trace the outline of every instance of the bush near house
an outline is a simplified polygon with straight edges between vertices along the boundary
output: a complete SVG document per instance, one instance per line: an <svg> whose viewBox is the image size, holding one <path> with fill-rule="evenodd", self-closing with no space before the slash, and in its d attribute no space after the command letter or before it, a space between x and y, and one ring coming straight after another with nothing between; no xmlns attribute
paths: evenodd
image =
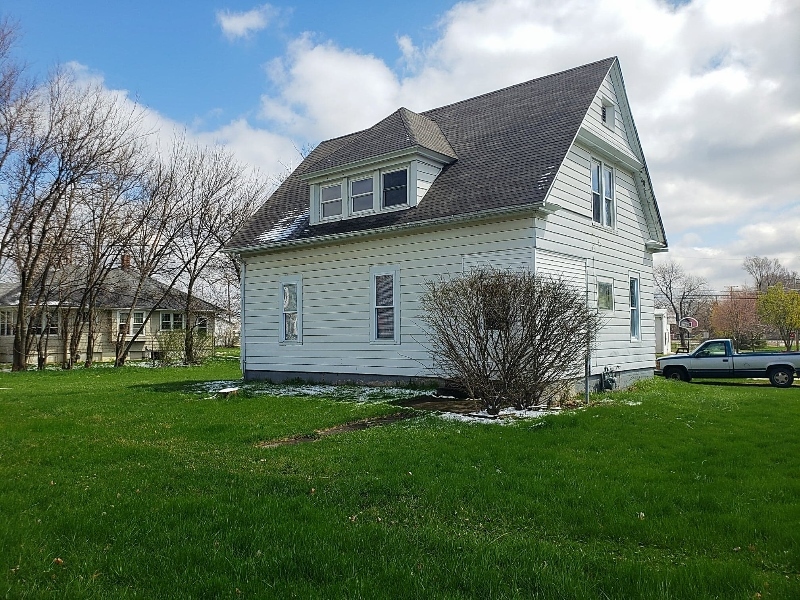
<svg viewBox="0 0 800 600"><path fill-rule="evenodd" d="M444 375L473 397L481 400L486 410L496 414L502 406L509 404L522 409L557 402L566 387L583 373L587 353L602 324L597 312L588 306L584 293L562 280L538 275L525 271L490 270L479 270L426 282L426 290L421 301L423 309L422 319L430 334L430 351L439 376Z"/></svg>

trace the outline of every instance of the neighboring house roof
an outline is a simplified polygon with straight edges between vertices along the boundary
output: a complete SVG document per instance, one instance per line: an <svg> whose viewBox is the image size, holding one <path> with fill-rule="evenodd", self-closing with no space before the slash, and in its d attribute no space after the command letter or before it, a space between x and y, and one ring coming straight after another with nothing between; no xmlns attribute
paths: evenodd
<svg viewBox="0 0 800 600"><path fill-rule="evenodd" d="M110 271L98 296L96 306L101 309L124 309L132 306L139 277L137 273L129 269L115 268ZM136 303L136 308L147 310L152 309L181 311L185 309L187 294L174 288L165 294L168 286L152 278L147 278L143 285ZM0 306L15 306L19 300L19 284L0 284ZM201 299L194 298L193 310L201 312L221 312L222 309ZM70 294L74 299L73 304L78 302L79 294L74 292ZM63 303L70 306L69 299Z"/></svg>
<svg viewBox="0 0 800 600"><path fill-rule="evenodd" d="M605 77L617 59L609 58L418 114L402 108L369 129L320 143L282 184L227 245L228 250L255 250L268 245L414 224L520 207L541 205L580 128L582 122ZM309 225L309 184L304 180L309 174L414 147L425 148L456 160L445 166L433 183L421 203L408 209Z"/></svg>

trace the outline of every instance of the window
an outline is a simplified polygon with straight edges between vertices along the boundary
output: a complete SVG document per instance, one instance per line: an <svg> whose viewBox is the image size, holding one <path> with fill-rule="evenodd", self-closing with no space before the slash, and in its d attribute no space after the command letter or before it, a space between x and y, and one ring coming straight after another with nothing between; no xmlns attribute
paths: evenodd
<svg viewBox="0 0 800 600"><path fill-rule="evenodd" d="M383 183L383 207L390 207L404 205L408 204L407 191L407 169L397 171L384 173L382 177Z"/></svg>
<svg viewBox="0 0 800 600"><path fill-rule="evenodd" d="M48 313L46 316L47 331L48 335L57 335L59 326L59 314L56 312L52 313Z"/></svg>
<svg viewBox="0 0 800 600"><path fill-rule="evenodd" d="M598 281L598 309L605 310L614 310L613 286L613 282Z"/></svg>
<svg viewBox="0 0 800 600"><path fill-rule="evenodd" d="M342 201L341 184L332 185L321 187L321 217L326 218L342 215Z"/></svg>
<svg viewBox="0 0 800 600"><path fill-rule="evenodd" d="M302 281L298 278L281 282L281 311L280 334L280 341L286 343L302 343Z"/></svg>
<svg viewBox="0 0 800 600"><path fill-rule="evenodd" d="M612 168L597 161L592 160L591 165L592 212L592 217L594 222L610 227L614 227L615 217L614 194L614 174Z"/></svg>
<svg viewBox="0 0 800 600"><path fill-rule="evenodd" d="M371 177L363 179L351 181L351 190L352 212L358 212L373 209L373 180Z"/></svg>
<svg viewBox="0 0 800 600"><path fill-rule="evenodd" d="M161 330L183 330L183 313L162 313L161 318Z"/></svg>
<svg viewBox="0 0 800 600"><path fill-rule="evenodd" d="M201 316L196 317L196 331L198 335L204 336L208 334L208 321L207 317Z"/></svg>
<svg viewBox="0 0 800 600"><path fill-rule="evenodd" d="M631 340L640 340L640 296L639 279L636 277L631 277L629 286L630 294L630 332Z"/></svg>
<svg viewBox="0 0 800 600"><path fill-rule="evenodd" d="M15 314L11 311L0 311L0 336L10 336L14 335Z"/></svg>
<svg viewBox="0 0 800 600"><path fill-rule="evenodd" d="M603 99L601 109L601 120L604 125L609 128L613 130L615 127L615 107L613 103L609 100Z"/></svg>
<svg viewBox="0 0 800 600"><path fill-rule="evenodd" d="M124 335L129 334L128 322L128 318L129 314L126 312L118 312L118 333Z"/></svg>
<svg viewBox="0 0 800 600"><path fill-rule="evenodd" d="M372 332L371 341L380 342L399 343L399 313L398 306L399 292L398 288L399 284L398 269L390 267L371 269L372 287L371 291L372 301Z"/></svg>
<svg viewBox="0 0 800 600"><path fill-rule="evenodd" d="M133 312L133 320L134 330L137 331L143 327L144 323L144 312Z"/></svg>

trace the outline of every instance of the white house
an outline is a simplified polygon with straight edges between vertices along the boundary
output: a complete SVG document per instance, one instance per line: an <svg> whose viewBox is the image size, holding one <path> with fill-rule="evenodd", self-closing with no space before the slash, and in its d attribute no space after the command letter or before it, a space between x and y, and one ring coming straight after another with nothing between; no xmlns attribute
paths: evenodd
<svg viewBox="0 0 800 600"><path fill-rule="evenodd" d="M607 366L620 367L623 384L653 373L655 349L652 255L668 246L617 59L611 58L417 114L403 107L367 130L322 142L285 181L230 243L227 250L239 256L243 264L242 303L242 366L246 378L392 381L436 375L420 323L419 300L425 280L483 265L505 268L525 268L570 279L602 313L606 323L591 362L594 376Z"/></svg>

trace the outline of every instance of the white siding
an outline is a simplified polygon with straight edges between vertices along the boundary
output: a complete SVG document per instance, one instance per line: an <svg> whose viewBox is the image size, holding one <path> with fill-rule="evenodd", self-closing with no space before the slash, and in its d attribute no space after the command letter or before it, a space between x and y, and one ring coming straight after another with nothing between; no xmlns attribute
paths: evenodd
<svg viewBox="0 0 800 600"><path fill-rule="evenodd" d="M519 217L467 225L452 225L437 229L377 238L348 240L336 245L310 246L288 249L246 259L245 302L244 316L246 369L314 373L351 373L365 375L392 375L412 377L431 375L429 359L420 325L418 301L426 280L461 272L465 255L484 255L496 252L500 255L512 255L527 247L528 257L533 237L533 217ZM370 342L370 268L385 265L397 266L400 283L400 344L378 344ZM296 275L303 276L303 343L289 346L279 344L279 304L280 280Z"/></svg>
<svg viewBox="0 0 800 600"><path fill-rule="evenodd" d="M420 203L435 179L441 172L442 168L422 161L415 161L416 171L416 204Z"/></svg>
<svg viewBox="0 0 800 600"><path fill-rule="evenodd" d="M622 113L620 102L614 80L614 69L606 76L599 90L594 99L582 124L593 133L634 157L635 153L629 140L629 134ZM602 108L604 101L614 104L614 127L610 128L602 122Z"/></svg>

